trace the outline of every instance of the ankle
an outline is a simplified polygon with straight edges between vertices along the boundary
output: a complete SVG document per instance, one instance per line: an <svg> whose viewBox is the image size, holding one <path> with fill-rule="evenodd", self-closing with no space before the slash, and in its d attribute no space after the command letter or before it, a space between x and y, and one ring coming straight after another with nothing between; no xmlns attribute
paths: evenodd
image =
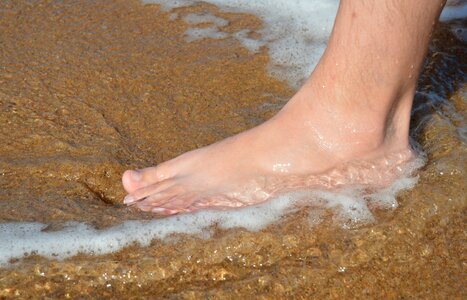
<svg viewBox="0 0 467 300"><path fill-rule="evenodd" d="M318 69L293 98L284 110L290 112L295 121L299 120L309 129L311 134L317 135L321 139L325 139L328 145L340 145L344 148L337 150L345 152L371 152L378 149L387 149L392 152L408 148L408 132L412 99L415 87L410 90L405 87L394 86L390 88L375 90L368 86L357 82L349 87L336 82L333 86L322 86L322 77Z"/></svg>

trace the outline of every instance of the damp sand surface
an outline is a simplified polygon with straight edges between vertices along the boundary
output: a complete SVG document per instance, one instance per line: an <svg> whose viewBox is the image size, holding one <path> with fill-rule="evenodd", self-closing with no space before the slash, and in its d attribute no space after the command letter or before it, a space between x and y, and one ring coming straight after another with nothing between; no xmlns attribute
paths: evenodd
<svg viewBox="0 0 467 300"><path fill-rule="evenodd" d="M150 166L255 126L274 115L294 92L287 82L270 76L267 68L271 60L266 46L253 52L232 35L247 29L253 40L263 26L262 20L253 15L226 11L205 3L167 11L156 5L144 5L136 1L5 1L0 4L0 220L4 225L19 222L37 222L48 225L43 231L60 231L69 221L84 223L99 229L112 227L131 220L158 220L155 216L120 205L124 194L119 178L125 169ZM333 218L335 211L310 206L283 216L281 220L257 231L240 228L223 229L213 223L208 235L173 234L163 240L154 240L147 246L134 244L116 252L104 255L81 254L67 259L50 259L33 254L0 267L0 298L201 298L236 298L244 296L319 298L465 298L466 125L465 44L457 33L465 28L465 20L438 24L418 88L413 111L412 134L427 155L427 164L418 172L419 182L415 187L398 194L399 207L394 210L373 210L376 222L345 228ZM189 40L186 36L193 14L209 14L227 22L220 24L225 35Z"/></svg>

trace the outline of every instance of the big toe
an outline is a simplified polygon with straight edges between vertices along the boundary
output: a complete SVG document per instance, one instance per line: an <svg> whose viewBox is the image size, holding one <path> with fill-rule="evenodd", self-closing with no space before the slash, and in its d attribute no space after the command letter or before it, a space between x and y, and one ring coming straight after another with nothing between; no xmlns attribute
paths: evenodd
<svg viewBox="0 0 467 300"><path fill-rule="evenodd" d="M166 163L154 167L151 167L138 170L129 170L125 171L122 177L122 182L125 189L128 193L132 193L139 189L164 180L171 177L175 174L174 169L170 164Z"/></svg>
<svg viewBox="0 0 467 300"><path fill-rule="evenodd" d="M122 178L122 183L124 188L128 193L132 193L138 189L143 187L147 185L148 184L143 181L143 175L141 171L133 170L127 170L123 173Z"/></svg>

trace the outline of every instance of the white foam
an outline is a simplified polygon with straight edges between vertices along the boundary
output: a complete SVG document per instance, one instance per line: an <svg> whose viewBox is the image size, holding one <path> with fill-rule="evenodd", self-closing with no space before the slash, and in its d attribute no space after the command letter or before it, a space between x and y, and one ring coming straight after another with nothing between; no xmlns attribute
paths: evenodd
<svg viewBox="0 0 467 300"><path fill-rule="evenodd" d="M186 41L190 42L206 38L217 39L223 39L228 37L232 37L236 39L252 52L255 53L259 51L260 47L265 45L265 41L254 39L249 37L251 30L245 29L239 31L232 34L225 32L221 28L228 25L229 21L219 17L206 13L199 14L189 13L182 19L189 24L194 26L199 25L203 27L196 27L188 28L185 33L186 37ZM202 25L206 24L211 24L207 27Z"/></svg>
<svg viewBox="0 0 467 300"><path fill-rule="evenodd" d="M208 0L207 2L217 5L225 11L236 12L245 12L257 15L264 21L265 28L258 32L262 37L258 40L248 37L249 30L245 29L228 35L238 40L252 52L258 51L262 46L267 45L271 59L269 67L270 73L288 82L293 87L298 88L304 82L316 65L326 46L333 24L338 5L338 0L298 0L292 1L264 0L260 1L240 0ZM176 7L187 6L193 4L197 1L189 0L172 1L162 0L145 0L144 2L161 4L166 11ZM214 22L217 27L226 26L213 16L206 15L202 16L189 16L187 22L194 25L198 22ZM215 35L209 33L205 36L213 39ZM225 36L218 34L218 38L225 38Z"/></svg>
<svg viewBox="0 0 467 300"><path fill-rule="evenodd" d="M172 21L177 20L178 18L178 14L176 13L171 13L169 16L169 20Z"/></svg>
<svg viewBox="0 0 467 300"><path fill-rule="evenodd" d="M236 38L239 42L243 44L243 46L250 50L251 52L255 53L259 51L261 47L265 45L266 44L264 41L258 40L251 38L248 36L251 32L250 30L246 29L234 33L233 37Z"/></svg>
<svg viewBox="0 0 467 300"><path fill-rule="evenodd" d="M257 40L247 37L248 29L231 34L224 33L218 28L212 27L204 32L194 30L195 34L188 33L190 41L202 38L225 38L231 36L236 39L252 52L256 52L263 46L267 45L271 59L269 70L272 75L288 82L291 87L299 88L308 77L318 62L326 47L333 25L338 6L339 0L260 0L256 1L246 0L204 0L220 7L223 11L252 13L258 16L263 20L265 28L259 31L261 38ZM440 17L441 22L466 17L467 13L467 4L460 5L455 1L451 1L454 6L449 3L444 9ZM191 24L197 24L201 22L213 22L215 26L219 27L227 25L224 19L208 15L188 15L186 21ZM196 0L179 0L175 1L163 0L144 0L145 3L158 3L166 10L196 4Z"/></svg>
<svg viewBox="0 0 467 300"><path fill-rule="evenodd" d="M146 247L154 239L162 240L173 234L180 233L198 235L202 237L211 237L211 226L215 224L220 228L224 229L241 227L251 231L258 231L275 222L279 221L282 217L299 209L304 205L309 206L332 209L335 213L334 220L345 228L349 228L357 224L367 224L373 222L374 218L368 206L374 206L384 208L397 208L396 194L400 191L414 186L419 178L407 176L415 169L423 165L423 159L416 159L405 176L395 182L389 187L370 195L358 187L333 192L325 191L303 191L280 196L263 204L244 208L226 211L207 210L148 221L127 221L120 225L106 229L98 230L81 223L68 223L64 229L57 231L51 231L43 230L48 226L38 223L12 223L0 224L0 265L6 265L13 258L19 258L32 253L47 257L63 259L81 253L103 254L117 251L136 242ZM317 210L312 209L310 216L310 224L315 225L321 221L320 216L316 214Z"/></svg>
<svg viewBox="0 0 467 300"><path fill-rule="evenodd" d="M228 37L229 36L225 33L220 31L215 27L208 27L204 28L190 28L185 32L187 41L190 42L206 38L220 39Z"/></svg>
<svg viewBox="0 0 467 300"><path fill-rule="evenodd" d="M206 13L200 14L191 13L186 15L183 19L186 22L190 24L194 24L211 23L215 24L215 25L220 27L228 25L229 23L228 21L222 18L209 14Z"/></svg>
<svg viewBox="0 0 467 300"><path fill-rule="evenodd" d="M221 39L229 37L233 37L243 44L249 50L254 53L258 51L260 47L264 45L264 42L258 40L252 39L247 36L251 31L247 29L239 31L233 34L230 34L221 30L221 27L227 26L229 24L228 20L206 13L198 14L190 13L182 19L189 24L194 26L202 24L201 27L188 28L185 33L186 37L186 41L190 42L206 38L217 39ZM205 24L212 24L206 28Z"/></svg>
<svg viewBox="0 0 467 300"><path fill-rule="evenodd" d="M10 259L34 253L42 256L60 259L73 256L79 253L105 254L116 251L135 242L145 246L149 245L153 239L163 239L174 233L197 234L210 237L209 227L215 223L221 228L245 227L252 231L257 231L274 222L279 220L286 212L290 213L292 198L286 195L261 205L226 211L219 211L207 210L149 221L127 221L120 225L102 230L97 230L87 225L80 223L68 223L65 229L57 231L42 231L48 226L40 223L12 223L0 224L0 266L8 263Z"/></svg>
<svg viewBox="0 0 467 300"><path fill-rule="evenodd" d="M198 40L207 38L216 39L221 39L229 37L228 33L221 31L220 28L229 24L228 20L206 13L201 14L189 13L182 19L189 24L193 25L206 24L211 24L207 27L202 27L188 28L185 33L186 37L186 41L191 42Z"/></svg>

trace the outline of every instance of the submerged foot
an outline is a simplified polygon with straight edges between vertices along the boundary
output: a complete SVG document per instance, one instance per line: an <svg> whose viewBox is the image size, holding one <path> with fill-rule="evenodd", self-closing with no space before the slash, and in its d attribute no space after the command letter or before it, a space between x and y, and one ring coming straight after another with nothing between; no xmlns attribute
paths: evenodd
<svg viewBox="0 0 467 300"><path fill-rule="evenodd" d="M157 166L140 170L129 170L125 172L122 179L124 187L128 193L124 200L127 205L134 205L143 210L163 214L170 214L193 211L204 208L233 208L256 204L267 200L279 193L313 186L329 188L345 185L362 185L379 186L384 185L394 179L395 169L410 158L411 154L407 141L408 121L401 122L411 106L403 105L395 110L389 120L378 114L363 107L340 107L334 104L331 110L328 106L329 99L316 92L314 85L310 83L302 88L275 117L257 127L209 146L192 151Z"/></svg>

